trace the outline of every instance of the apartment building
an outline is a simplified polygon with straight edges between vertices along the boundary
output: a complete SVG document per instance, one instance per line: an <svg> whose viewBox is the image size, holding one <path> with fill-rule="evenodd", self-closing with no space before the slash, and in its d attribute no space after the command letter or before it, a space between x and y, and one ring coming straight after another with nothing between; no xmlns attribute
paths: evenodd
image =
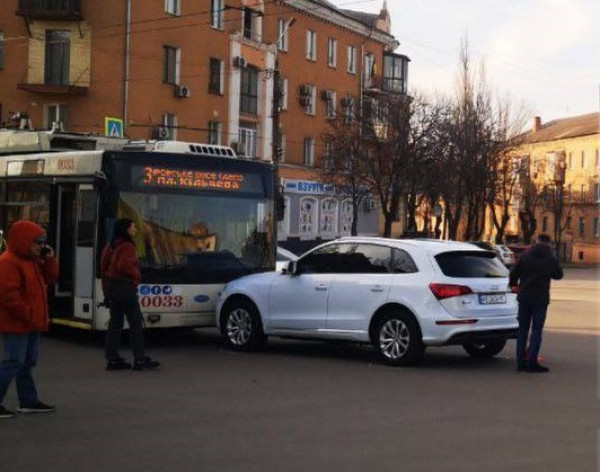
<svg viewBox="0 0 600 472"><path fill-rule="evenodd" d="M86 133L125 135L134 139L177 140L232 145L242 157L272 161L276 158L285 198L285 218L279 225L279 238L300 250L319 241L349 233L352 211L344 196L320 180L319 171L326 150L319 136L338 112L351 117L365 101L382 94L406 94L408 58L394 52L399 44L391 35L386 1L377 15L338 8L326 0L190 0L6 0L0 20L0 121L6 126L18 126ZM378 216L370 199L359 214L359 231L363 234L378 233ZM275 109L273 98L283 93Z"/></svg>
<svg viewBox="0 0 600 472"><path fill-rule="evenodd" d="M513 201L511 216L507 230L507 239L520 240L522 233L519 212L525 211L524 205L528 205L534 212L537 225L536 233L546 233L557 239L556 235L560 232L562 258L575 262L600 263L600 183L599 179L600 113L592 113L543 123L540 117L535 117L531 129L524 134L524 142L514 153L515 157L525 164L527 171L520 178L520 186Z"/></svg>

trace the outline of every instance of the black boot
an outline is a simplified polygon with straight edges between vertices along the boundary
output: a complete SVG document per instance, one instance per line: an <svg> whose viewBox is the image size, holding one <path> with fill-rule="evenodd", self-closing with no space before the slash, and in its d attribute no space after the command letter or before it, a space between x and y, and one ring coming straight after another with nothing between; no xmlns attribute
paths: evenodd
<svg viewBox="0 0 600 472"><path fill-rule="evenodd" d="M158 361L154 360L149 357L146 357L142 359L137 359L134 361L133 370L147 370L157 368L160 364Z"/></svg>
<svg viewBox="0 0 600 472"><path fill-rule="evenodd" d="M109 359L107 362L106 370L112 371L113 370L127 370L132 368L132 365L124 359L120 357L113 359Z"/></svg>

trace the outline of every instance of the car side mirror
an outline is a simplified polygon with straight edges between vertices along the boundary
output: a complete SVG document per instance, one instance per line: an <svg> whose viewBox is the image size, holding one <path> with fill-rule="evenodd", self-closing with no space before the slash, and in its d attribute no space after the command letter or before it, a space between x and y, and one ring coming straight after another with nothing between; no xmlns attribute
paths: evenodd
<svg viewBox="0 0 600 472"><path fill-rule="evenodd" d="M285 268L284 273L288 273L292 275L297 275L297 261L295 260L290 260L288 264L286 270Z"/></svg>

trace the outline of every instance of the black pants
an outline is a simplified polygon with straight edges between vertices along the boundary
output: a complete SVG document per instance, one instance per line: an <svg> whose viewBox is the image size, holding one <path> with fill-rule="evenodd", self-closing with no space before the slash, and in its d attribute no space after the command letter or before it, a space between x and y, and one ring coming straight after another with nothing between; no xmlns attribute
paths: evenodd
<svg viewBox="0 0 600 472"><path fill-rule="evenodd" d="M105 292L105 297L109 305L110 315L110 319L106 336L105 349L106 360L116 360L119 356L119 349L121 341L121 335L124 323L124 319L126 315L129 326L129 335L130 343L134 356L134 360L143 360L145 357L143 327L143 319L135 286L127 281L116 280L108 282Z"/></svg>

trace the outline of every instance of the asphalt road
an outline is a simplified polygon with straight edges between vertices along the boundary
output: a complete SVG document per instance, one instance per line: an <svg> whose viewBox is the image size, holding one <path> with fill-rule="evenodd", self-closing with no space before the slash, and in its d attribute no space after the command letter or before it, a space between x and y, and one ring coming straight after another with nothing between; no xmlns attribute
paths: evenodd
<svg viewBox="0 0 600 472"><path fill-rule="evenodd" d="M391 368L378 364L371 349L362 346L271 340L263 352L246 355L225 350L214 330L202 330L186 335L150 340L148 351L164 364L155 372L105 372L101 343L86 336L59 335L42 339L42 360L35 372L42 400L56 404L59 411L48 415L24 415L0 422L0 468L1 472L130 471L322 471L467 472L474 471L579 472L598 471L598 334L598 271L570 268L565 279L555 284L542 353L552 370L544 375L517 373L514 368L514 342L510 342L504 352L491 362L478 362L466 356L459 347L428 349L424 363L416 368ZM16 407L14 386L5 401L5 407Z"/></svg>

